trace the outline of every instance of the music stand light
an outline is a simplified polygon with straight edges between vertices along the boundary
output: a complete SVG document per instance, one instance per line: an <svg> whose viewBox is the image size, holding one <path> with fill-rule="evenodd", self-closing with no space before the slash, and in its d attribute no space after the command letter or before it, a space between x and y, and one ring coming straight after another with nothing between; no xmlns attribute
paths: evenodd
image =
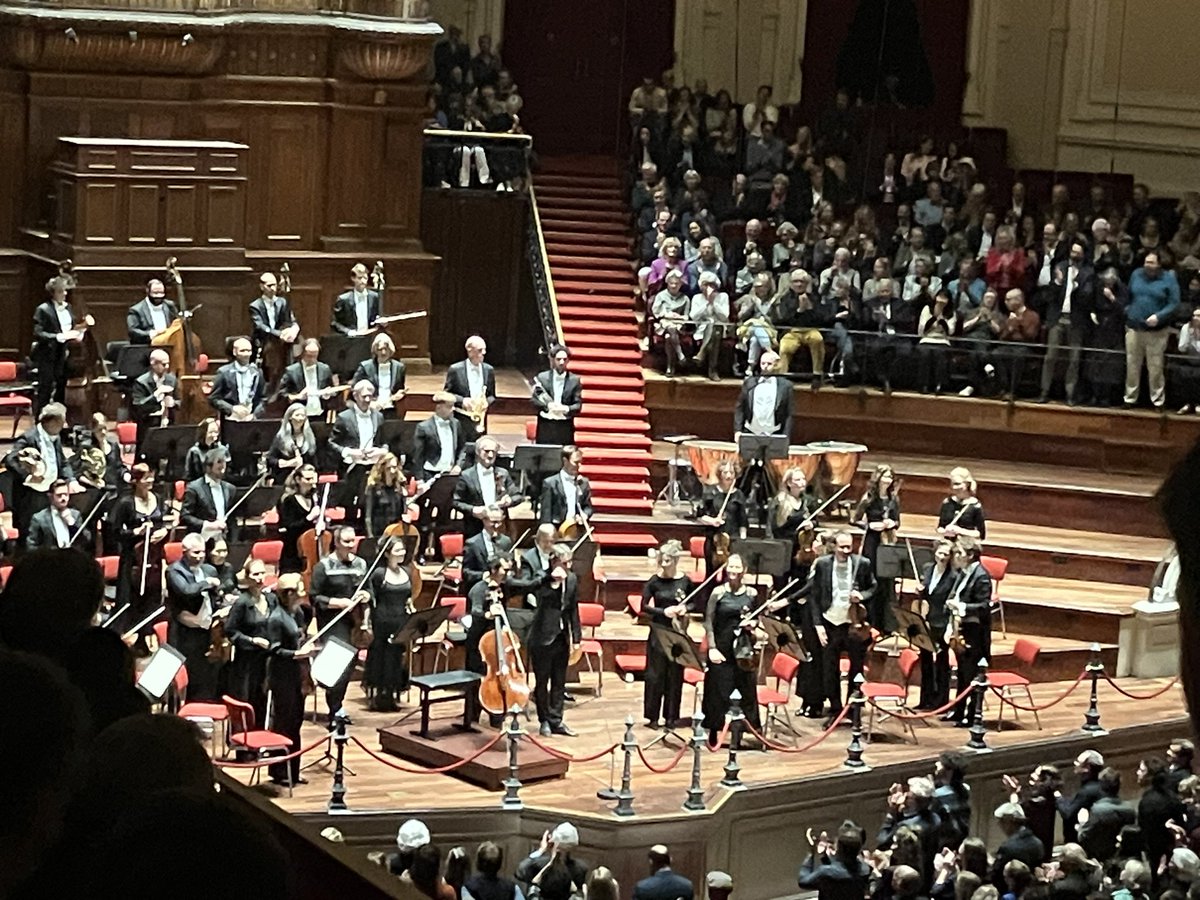
<svg viewBox="0 0 1200 900"><path fill-rule="evenodd" d="M173 683L178 671L185 666L185 656L169 644L161 644L150 657L137 680L137 687L150 701L161 702Z"/></svg>

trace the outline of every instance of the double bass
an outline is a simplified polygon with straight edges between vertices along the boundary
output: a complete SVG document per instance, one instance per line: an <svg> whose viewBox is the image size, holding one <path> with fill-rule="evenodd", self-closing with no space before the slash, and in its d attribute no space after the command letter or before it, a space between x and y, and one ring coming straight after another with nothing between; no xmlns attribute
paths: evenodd
<svg viewBox="0 0 1200 900"><path fill-rule="evenodd" d="M486 633L480 638L479 652L486 665L486 672L479 686L479 698L481 706L491 715L502 716L508 713L514 706L523 707L529 703L530 692L525 669L519 651L519 643L509 624L502 600L502 591L497 587L488 592L488 599L495 612L492 631Z"/></svg>
<svg viewBox="0 0 1200 900"><path fill-rule="evenodd" d="M259 365L264 374L264 378L269 377L272 384L277 383L291 359L295 345L294 342L286 342L282 339L270 336L262 344L259 355ZM277 279L277 295L285 298L291 293L292 287L289 264L285 261L281 264Z"/></svg>
<svg viewBox="0 0 1200 900"><path fill-rule="evenodd" d="M202 346L199 336L193 330L192 317L199 308L188 310L183 279L177 265L177 257L169 257L165 263L165 283L175 285L178 316L166 329L151 339L151 346L166 349L170 358L169 371L176 376L180 393L177 402L182 407L180 421L195 421L205 402L199 376L199 369Z"/></svg>
<svg viewBox="0 0 1200 900"><path fill-rule="evenodd" d="M82 391L82 402L70 401L70 405L92 410L99 409L99 379L104 376L103 364L93 330L96 321L87 311L86 303L78 291L79 282L71 259L65 259L58 265L58 277L68 292L73 295L74 331L78 332L78 339L67 341L67 365L68 391Z"/></svg>

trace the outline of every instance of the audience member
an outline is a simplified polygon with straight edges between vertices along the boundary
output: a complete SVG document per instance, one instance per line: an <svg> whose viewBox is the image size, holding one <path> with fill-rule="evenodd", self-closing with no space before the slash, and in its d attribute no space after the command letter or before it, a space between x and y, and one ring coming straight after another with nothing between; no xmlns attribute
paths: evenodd
<svg viewBox="0 0 1200 900"><path fill-rule="evenodd" d="M1002 804L996 809L994 815L1005 839L997 849L991 873L990 881L1001 893L1007 889L1004 874L1005 867L1011 860L1018 860L1023 863L1031 870L1041 865L1045 855L1045 849L1041 841L1028 827L1024 812L1020 805L1011 801Z"/></svg>
<svg viewBox="0 0 1200 900"><path fill-rule="evenodd" d="M1108 860L1116 851L1117 838L1122 828L1137 821L1137 812L1133 806L1120 798L1121 776L1115 768L1107 767L1100 772L1098 778L1101 795L1085 813L1080 816L1078 830L1078 842L1089 857L1100 860Z"/></svg>

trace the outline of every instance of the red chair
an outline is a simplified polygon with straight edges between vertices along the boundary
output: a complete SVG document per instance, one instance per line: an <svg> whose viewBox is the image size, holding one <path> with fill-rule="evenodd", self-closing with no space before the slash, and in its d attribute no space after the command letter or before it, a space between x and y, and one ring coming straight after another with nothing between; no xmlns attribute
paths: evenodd
<svg viewBox="0 0 1200 900"><path fill-rule="evenodd" d="M182 559L183 553L183 548L181 540L180 542L169 542L164 544L163 553L165 562L168 566Z"/></svg>
<svg viewBox="0 0 1200 900"><path fill-rule="evenodd" d="M620 653L614 655L614 665L617 672L622 675L644 672L646 668L646 653L642 652ZM634 617L640 616L642 609L642 598L640 593L629 593L626 598L627 608Z"/></svg>
<svg viewBox="0 0 1200 900"><path fill-rule="evenodd" d="M535 418L525 420L525 432L527 441L532 442L536 441L537 423L536 417Z"/></svg>
<svg viewBox="0 0 1200 900"><path fill-rule="evenodd" d="M688 545L689 553L694 561L694 571L699 572L701 563L705 560L705 537L702 535L693 535L689 538Z"/></svg>
<svg viewBox="0 0 1200 900"><path fill-rule="evenodd" d="M456 591L461 589L462 581L462 560L464 541L464 536L460 533L446 533L438 536L438 541L443 560L443 565L440 572L441 579L434 597L435 602L440 599L443 591L449 587Z"/></svg>
<svg viewBox="0 0 1200 900"><path fill-rule="evenodd" d="M603 605L598 603L579 603L578 608L581 627L589 630L586 637L581 641L582 657L587 664L589 672L597 675L597 684L594 690L594 696L602 696L603 672L602 644L595 638L596 628L603 624L605 616L605 609ZM591 657L596 658L596 668L592 669Z"/></svg>
<svg viewBox="0 0 1200 900"><path fill-rule="evenodd" d="M913 682L913 675L919 663L920 656L917 650L910 648L906 648L900 651L898 661L901 677L901 683L905 692L905 702L907 703L908 692Z"/></svg>
<svg viewBox="0 0 1200 900"><path fill-rule="evenodd" d="M1007 559L988 556L981 556L979 561L990 577L992 584L991 608L999 610L1001 622L1001 637L1007 639L1005 614L1002 599L1000 593L1000 585L1006 574L1009 563Z"/></svg>
<svg viewBox="0 0 1200 900"><path fill-rule="evenodd" d="M136 422L129 421L117 423L116 429L118 442L121 446L123 452L127 452L136 446L138 433L138 427Z"/></svg>
<svg viewBox="0 0 1200 900"><path fill-rule="evenodd" d="M286 755L294 744L291 738L268 730L256 728L254 711L252 705L227 695L223 695L222 700L228 712L230 733L228 742L233 748L251 753L255 756L257 762L274 755ZM261 767L253 769L250 785L261 779ZM287 780L289 796L292 795L291 767L287 766Z"/></svg>
<svg viewBox="0 0 1200 900"><path fill-rule="evenodd" d="M868 702L868 720L866 732L866 741L870 743L874 725L877 704L884 702L893 703L898 712L910 712L907 705L907 686L889 682L863 682L862 687L863 694ZM914 744L918 743L911 719L900 719L902 726L912 737Z"/></svg>
<svg viewBox="0 0 1200 900"><path fill-rule="evenodd" d="M203 702L186 702L186 694L188 686L188 675L186 667L181 666L174 679L174 688L181 704L176 714L180 717L195 722L202 727L204 722L209 722L211 751L212 758L217 758L217 733L219 724L222 733L224 748L221 753L222 758L227 756L229 712L223 703Z"/></svg>
<svg viewBox="0 0 1200 900"><path fill-rule="evenodd" d="M12 437L16 438L22 418L27 414L33 417L33 385L17 383L17 364L12 361L0 362L0 411L11 411L13 415Z"/></svg>
<svg viewBox="0 0 1200 900"><path fill-rule="evenodd" d="M466 614L467 610L467 598L463 596L446 596L439 599L435 598L435 604L450 607L449 622L459 623ZM433 673L437 674L439 663L444 663L448 669L449 654L456 642L450 635L448 630L438 643L433 668ZM414 654L419 653L422 648L430 644L419 643L414 646Z"/></svg>
<svg viewBox="0 0 1200 900"><path fill-rule="evenodd" d="M157 641L160 646L168 643L169 622L165 621L161 621L153 624L152 629ZM186 687L186 670L180 670L184 671L185 685Z"/></svg>
<svg viewBox="0 0 1200 900"><path fill-rule="evenodd" d="M774 689L762 684L757 687L757 702L760 707L765 707L764 735L769 736L772 723L782 724L794 735L798 733L792 721L787 705L792 696L795 679L800 664L798 660L784 653L776 653L771 664L771 675L775 677L776 683ZM778 716L781 709L784 717Z"/></svg>
<svg viewBox="0 0 1200 900"><path fill-rule="evenodd" d="M186 491L186 482L182 480L177 480L175 483L175 488L174 493L176 502L182 502Z"/></svg>
<svg viewBox="0 0 1200 900"><path fill-rule="evenodd" d="M0 566L0 590L4 587L12 570L13 566Z"/></svg>
<svg viewBox="0 0 1200 900"><path fill-rule="evenodd" d="M10 525L4 527L2 532L4 539L9 542L16 542L20 537L19 531ZM6 505L2 494L0 494L0 514L6 510Z"/></svg>
<svg viewBox="0 0 1200 900"><path fill-rule="evenodd" d="M1015 689L1022 690L1029 706L1034 706L1030 688L1030 679L1024 675L1014 671L998 670L988 672L988 681L990 686L999 691L1001 700L997 723L997 731L1002 730L1004 709L1007 704L1003 701L1012 699ZM1018 638L1014 644L1013 655L1019 664L1028 672L1035 664L1042 648L1036 642L1027 638ZM1033 713L1038 731L1042 729L1036 708ZM1013 706L1014 719L1019 718L1019 710Z"/></svg>
<svg viewBox="0 0 1200 900"><path fill-rule="evenodd" d="M278 571L281 556L283 549L283 540L263 540L254 542L251 548L251 559L261 561Z"/></svg>

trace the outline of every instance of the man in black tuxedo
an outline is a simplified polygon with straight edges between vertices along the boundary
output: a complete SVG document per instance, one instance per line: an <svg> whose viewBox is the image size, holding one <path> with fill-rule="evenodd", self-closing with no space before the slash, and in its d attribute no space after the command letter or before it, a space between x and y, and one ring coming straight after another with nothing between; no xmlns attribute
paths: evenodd
<svg viewBox="0 0 1200 900"><path fill-rule="evenodd" d="M331 326L337 333L350 336L368 333L380 313L381 296L379 291L368 289L369 273L365 265L358 263L351 270L352 285L351 289L339 295L335 301Z"/></svg>
<svg viewBox="0 0 1200 900"><path fill-rule="evenodd" d="M54 482L49 491L50 506L32 515L28 532L25 536L25 550L30 551L42 548L67 548L73 546L83 549L90 547L92 539L91 531L85 527L80 534L82 516L78 511L70 508L70 486L68 480L60 479Z"/></svg>
<svg viewBox="0 0 1200 900"><path fill-rule="evenodd" d="M991 614L992 586L989 574L980 561L981 552L978 544L967 538L960 538L954 552L954 566L959 570L954 589L946 604L951 615L959 617L959 634L965 646L956 652L958 665L957 689L960 693L973 682L978 673L980 661L991 656ZM960 727L969 727L978 703L977 693L971 692L969 699L964 699L944 717Z"/></svg>
<svg viewBox="0 0 1200 900"><path fill-rule="evenodd" d="M299 335L300 329L287 298L278 295L278 283L274 273L266 272L260 278L260 296L249 303L249 310L252 327L252 342L254 358L261 360L264 347L272 340L279 341L285 346L284 360L292 357L291 348ZM274 378L279 372L269 372L267 377Z"/></svg>
<svg viewBox="0 0 1200 900"><path fill-rule="evenodd" d="M467 359L453 364L447 369L443 390L455 395L455 407L467 443L475 441L481 433L486 432L486 410L496 399L496 381L493 367L484 361L487 349L486 343L479 335L472 335L465 343ZM481 409L481 418L477 424L471 417L471 411L477 407Z"/></svg>
<svg viewBox="0 0 1200 900"><path fill-rule="evenodd" d="M165 287L160 279L155 278L147 281L147 292L144 298L130 307L127 313L127 329L129 344L149 345L154 337L165 330L178 316L177 306L166 298Z"/></svg>
<svg viewBox="0 0 1200 900"><path fill-rule="evenodd" d="M744 381L734 415L734 434L745 432L762 435L791 435L793 393L790 381L781 375L773 374L779 360L779 355L772 351L764 351L759 358L759 374L748 376Z"/></svg>
<svg viewBox="0 0 1200 900"><path fill-rule="evenodd" d="M13 524L22 537L26 536L34 513L49 506L48 488L58 479L75 480L74 466L65 457L60 434L65 425L66 408L58 403L49 403L39 410L37 425L18 436L5 457L5 466L12 475ZM34 469L21 461L22 450L37 449L45 467L41 478L34 478Z"/></svg>
<svg viewBox="0 0 1200 900"><path fill-rule="evenodd" d="M806 606L812 627L820 640L826 694L831 706L831 715L836 716L842 708L839 662L841 653L846 652L849 658L848 684L850 692L858 675L862 673L869 641L851 633L851 621L856 618L868 623L868 603L877 586L872 564L867 558L853 552L853 534L843 529L835 535L834 551L814 562L808 584L798 594L808 599Z"/></svg>
<svg viewBox="0 0 1200 900"><path fill-rule="evenodd" d="M537 601L525 642L535 679L534 696L542 736L558 735L575 736L575 732L563 722L563 713L566 673L569 656L582 640L577 593L577 578L571 571L572 550L565 544L556 544L553 550L552 569L544 574L533 592Z"/></svg>
<svg viewBox="0 0 1200 900"><path fill-rule="evenodd" d="M231 418L242 420L261 416L265 395L265 380L261 371L252 361L253 345L248 337L238 336L232 343L234 361L223 366L217 371L209 397L209 404L222 415L222 419Z"/></svg>
<svg viewBox="0 0 1200 900"><path fill-rule="evenodd" d="M419 481L424 482L437 475L447 472L457 475L464 458L464 441L460 422L454 415L455 396L440 390L433 395L435 406L434 414L418 424L414 432L412 451L408 460L409 473Z"/></svg>
<svg viewBox="0 0 1200 900"><path fill-rule="evenodd" d="M1048 401L1060 349L1064 342L1068 348L1068 360L1065 384L1067 403L1075 405L1082 348L1089 342L1095 302L1096 282L1093 269L1086 261L1086 247L1080 242L1072 240L1068 258L1054 266L1053 289L1050 295L1045 317L1047 349L1042 366L1040 404Z"/></svg>
<svg viewBox="0 0 1200 900"><path fill-rule="evenodd" d="M161 425L164 410L167 414L167 425L174 422L177 406L177 380L175 375L167 371L169 364L169 356L165 350L157 348L151 351L149 359L149 370L137 378L132 384L130 400L132 417L138 426L137 437L139 450L149 429Z"/></svg>
<svg viewBox="0 0 1200 900"><path fill-rule="evenodd" d="M205 541L199 534L188 534L183 539L183 557L168 567L166 574L167 604L170 614L168 642L184 656L188 677L188 698L192 700L216 700L218 696L217 669L207 658L206 654L211 642L210 630L214 612L213 591L221 585L215 568L205 562Z"/></svg>
<svg viewBox="0 0 1200 900"><path fill-rule="evenodd" d="M225 447L215 447L207 452L204 457L205 475L186 485L181 512L181 522L187 532L199 534L205 542L220 536L233 537L233 523L227 522L227 511L233 506L238 488L223 480L229 459Z"/></svg>
<svg viewBox="0 0 1200 900"><path fill-rule="evenodd" d="M463 533L468 540L483 529L482 521L490 509L505 511L521 502L524 498L508 470L496 467L497 443L493 438L485 436L476 441L475 448L476 464L462 471L453 497L453 507L463 515Z"/></svg>
<svg viewBox="0 0 1200 900"><path fill-rule="evenodd" d="M532 399L539 412L537 420L536 442L540 444L556 444L565 445L574 443L574 419L582 407L582 380L568 371L569 351L565 346L557 345L551 349L551 367L535 376L535 388Z"/></svg>
<svg viewBox="0 0 1200 900"><path fill-rule="evenodd" d="M920 650L921 684L918 710L931 710L941 708L950 698L950 673L949 650L945 637L949 618L947 602L958 578L953 565L954 542L940 539L934 547L934 559L923 568L916 591L928 604L926 619L936 652Z"/></svg>
<svg viewBox="0 0 1200 900"><path fill-rule="evenodd" d="M564 525L574 523L583 528L593 512L590 485L587 478L579 474L584 452L572 444L562 447L561 456L562 466L559 473L547 478L543 484L539 513L541 523L553 525L557 529L561 529Z"/></svg>
<svg viewBox="0 0 1200 900"><path fill-rule="evenodd" d="M79 343L83 333L75 327L75 316L67 298L69 283L63 276L57 276L46 282L46 290L51 298L36 307L34 314L31 360L37 370L37 406L39 410L52 400L64 404L67 378L68 343Z"/></svg>
<svg viewBox="0 0 1200 900"><path fill-rule="evenodd" d="M337 380L329 365L319 361L321 346L317 339L309 338L304 341L300 359L286 367L281 377L276 396L285 398L288 404L299 402L305 404L309 419L323 419L340 395L332 394L322 398L321 392L337 384Z"/></svg>
<svg viewBox="0 0 1200 900"><path fill-rule="evenodd" d="M692 900L694 893L694 887L688 879L672 871L669 850L665 845L657 844L650 848L648 857L652 875L637 882L633 892L633 900Z"/></svg>
<svg viewBox="0 0 1200 900"><path fill-rule="evenodd" d="M462 561L462 579L461 592L466 595L474 585L480 582L488 570L490 559L495 556L509 554L512 548L512 539L502 531L505 520L503 513L498 510L491 510L483 520L483 530L464 543Z"/></svg>
<svg viewBox="0 0 1200 900"><path fill-rule="evenodd" d="M337 416L329 437L329 446L341 459L340 473L342 485L341 505L346 509L350 525L362 518L361 506L366 479L370 469L386 450L380 432L383 421L382 413L372 408L374 389L369 382L361 381L352 386L352 405Z"/></svg>

